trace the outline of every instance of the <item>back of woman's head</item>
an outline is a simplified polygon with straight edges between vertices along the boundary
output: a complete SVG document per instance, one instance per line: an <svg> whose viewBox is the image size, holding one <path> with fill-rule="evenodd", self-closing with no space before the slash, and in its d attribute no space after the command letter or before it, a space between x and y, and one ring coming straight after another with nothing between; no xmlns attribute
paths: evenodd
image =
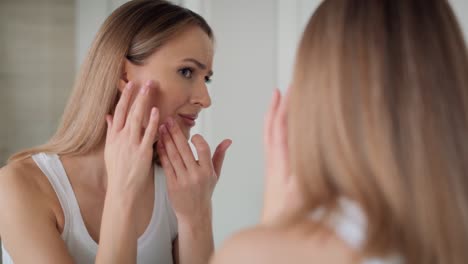
<svg viewBox="0 0 468 264"><path fill-rule="evenodd" d="M468 258L468 63L466 47L459 26L447 1L443 0L325 0L317 10L306 27L297 56L295 76L290 97L290 120L289 130L293 171L302 183L307 204L305 212L323 205L332 210L339 197L349 197L361 205L368 218L368 238L363 254L380 255L395 251L400 252L409 263L464 263Z"/></svg>
<svg viewBox="0 0 468 264"><path fill-rule="evenodd" d="M107 18L97 34L77 77L74 88L68 102L58 130L49 142L42 146L23 151L12 156L9 161L21 159L38 152L49 152L61 154L84 154L92 151L102 143L105 136L106 127L105 116L113 112L119 97L118 83L122 76L125 59L136 65L143 65L146 59L171 39L189 27L198 26L211 38L213 38L212 30L203 18L189 10L162 0L135 0L127 3L118 8Z"/></svg>

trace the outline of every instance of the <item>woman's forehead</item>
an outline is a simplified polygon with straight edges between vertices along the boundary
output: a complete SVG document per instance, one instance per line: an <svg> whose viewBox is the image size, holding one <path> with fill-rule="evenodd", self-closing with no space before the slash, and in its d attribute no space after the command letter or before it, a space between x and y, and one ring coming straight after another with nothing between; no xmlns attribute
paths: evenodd
<svg viewBox="0 0 468 264"><path fill-rule="evenodd" d="M172 56L183 56L181 57L194 56L199 57L199 59L207 59L213 56L214 51L213 42L211 38L201 29L198 27L191 27L179 33L162 46L159 52Z"/></svg>
<svg viewBox="0 0 468 264"><path fill-rule="evenodd" d="M211 70L214 53L213 41L205 32L197 27L192 27L179 33L178 35L171 39L148 58L148 63L151 64L162 62L166 63L169 62L174 62L178 63L194 61L205 66L206 69Z"/></svg>

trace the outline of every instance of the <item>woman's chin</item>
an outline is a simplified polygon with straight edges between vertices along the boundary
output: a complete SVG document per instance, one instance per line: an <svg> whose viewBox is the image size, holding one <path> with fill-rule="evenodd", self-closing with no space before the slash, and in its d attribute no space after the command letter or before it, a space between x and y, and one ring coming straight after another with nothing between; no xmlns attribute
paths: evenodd
<svg viewBox="0 0 468 264"><path fill-rule="evenodd" d="M192 129L188 128L182 128L182 131L184 136L188 141L190 138L190 130Z"/></svg>

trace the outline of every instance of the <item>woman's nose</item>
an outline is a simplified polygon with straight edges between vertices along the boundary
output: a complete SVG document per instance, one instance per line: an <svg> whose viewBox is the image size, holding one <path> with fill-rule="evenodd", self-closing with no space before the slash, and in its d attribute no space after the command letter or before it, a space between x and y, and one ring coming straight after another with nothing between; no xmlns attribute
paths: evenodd
<svg viewBox="0 0 468 264"><path fill-rule="evenodd" d="M191 100L193 104L197 104L201 106L203 108L209 108L207 107L211 106L211 98L209 94L207 86L205 82L202 82L204 83L197 86L199 87L197 87L192 95L192 100Z"/></svg>

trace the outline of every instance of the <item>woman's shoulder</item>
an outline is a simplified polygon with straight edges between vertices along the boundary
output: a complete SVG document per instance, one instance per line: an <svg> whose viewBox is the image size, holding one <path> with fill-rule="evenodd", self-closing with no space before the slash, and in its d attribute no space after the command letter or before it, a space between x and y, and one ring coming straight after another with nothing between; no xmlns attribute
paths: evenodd
<svg viewBox="0 0 468 264"><path fill-rule="evenodd" d="M55 193L47 178L31 158L27 158L20 160L11 162L0 169L0 206L4 209L15 210L14 206L22 206L17 201L26 201L37 206L41 206L50 205L50 201L54 198Z"/></svg>
<svg viewBox="0 0 468 264"><path fill-rule="evenodd" d="M222 246L212 260L212 264L249 263L267 263L271 264L278 263L308 263L312 260L318 263L328 263L343 264L354 263L357 257L357 253L337 237L333 232L326 228L318 228L310 233L310 221L305 221L294 226L285 227L259 226L239 232L227 240Z"/></svg>
<svg viewBox="0 0 468 264"><path fill-rule="evenodd" d="M32 158L26 158L21 160L15 161L9 163L5 166L0 169L0 188L27 189L31 189L38 190L42 189L43 184L42 173L38 166L35 163Z"/></svg>

